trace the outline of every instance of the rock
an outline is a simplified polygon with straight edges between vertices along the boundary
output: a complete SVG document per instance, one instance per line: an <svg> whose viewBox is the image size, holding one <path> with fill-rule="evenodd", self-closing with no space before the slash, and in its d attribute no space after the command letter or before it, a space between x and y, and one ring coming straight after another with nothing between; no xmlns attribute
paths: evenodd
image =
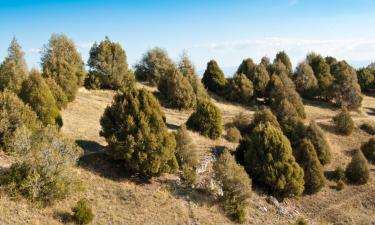
<svg viewBox="0 0 375 225"><path fill-rule="evenodd" d="M267 202L277 207L281 206L280 205L280 204L276 198L272 196L268 196L267 198Z"/></svg>
<svg viewBox="0 0 375 225"><path fill-rule="evenodd" d="M214 159L212 155L208 155L210 156L207 156L203 159L201 165L196 169L196 173L198 174L201 174L207 171L208 166L213 160L214 162Z"/></svg>

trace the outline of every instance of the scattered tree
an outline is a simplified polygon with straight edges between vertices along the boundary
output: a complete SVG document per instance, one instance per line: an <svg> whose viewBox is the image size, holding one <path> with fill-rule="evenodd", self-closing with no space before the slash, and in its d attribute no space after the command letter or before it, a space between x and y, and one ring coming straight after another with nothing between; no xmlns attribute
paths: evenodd
<svg viewBox="0 0 375 225"><path fill-rule="evenodd" d="M363 153L368 160L373 163L375 163L375 137L371 137L368 141L361 146L361 149Z"/></svg>
<svg viewBox="0 0 375 225"><path fill-rule="evenodd" d="M203 102L199 102L197 106L196 111L192 113L187 122L187 127L192 130L199 132L199 133L212 139L216 139L220 137L222 132L222 122L221 113L219 109L215 105L209 101L205 101Z"/></svg>
<svg viewBox="0 0 375 225"><path fill-rule="evenodd" d="M294 81L296 85L297 91L303 96L309 98L315 97L316 94L319 87L318 82L311 67L308 63L304 62L299 64L294 75Z"/></svg>
<svg viewBox="0 0 375 225"><path fill-rule="evenodd" d="M112 105L107 107L100 121L102 127L101 136L104 136L108 144L108 152L111 157L117 160L123 160L123 165L132 172L138 173L145 176L156 176L166 172L173 172L178 168L177 161L175 157L175 149L176 145L172 134L168 133L167 128L163 120L164 115L156 98L148 91L144 89L138 90L134 87L121 92L115 96Z"/></svg>
<svg viewBox="0 0 375 225"><path fill-rule="evenodd" d="M354 122L349 112L346 108L343 108L337 115L333 117L333 121L335 125L338 132L345 135L350 135L352 132L354 128Z"/></svg>
<svg viewBox="0 0 375 225"><path fill-rule="evenodd" d="M306 134L305 135L308 140L310 140L313 145L319 160L322 165L330 164L331 160L331 153L330 146L323 132L318 125L317 125L315 121L311 121L309 125L306 130Z"/></svg>
<svg viewBox="0 0 375 225"><path fill-rule="evenodd" d="M361 90L366 91L370 91L375 88L375 79L374 75L370 70L366 68L362 68L357 71L358 82L361 88Z"/></svg>
<svg viewBox="0 0 375 225"><path fill-rule="evenodd" d="M224 89L226 84L226 80L224 76L224 74L215 60L212 60L207 63L207 67L205 71L203 76L202 81L204 85L208 90L213 92L215 93L219 93Z"/></svg>
<svg viewBox="0 0 375 225"><path fill-rule="evenodd" d="M217 161L214 162L213 168L215 175L215 179L218 181L222 188L223 192L222 200L224 209L231 218L237 222L241 223L245 222L246 216L246 208L248 205L248 200L251 196L251 181L245 171L243 167L236 163L233 157L226 148Z"/></svg>
<svg viewBox="0 0 375 225"><path fill-rule="evenodd" d="M351 161L346 168L345 173L348 180L353 183L360 184L364 184L368 182L369 178L369 172L368 163L365 157L362 152L363 151L358 150L355 150L355 152L353 156Z"/></svg>

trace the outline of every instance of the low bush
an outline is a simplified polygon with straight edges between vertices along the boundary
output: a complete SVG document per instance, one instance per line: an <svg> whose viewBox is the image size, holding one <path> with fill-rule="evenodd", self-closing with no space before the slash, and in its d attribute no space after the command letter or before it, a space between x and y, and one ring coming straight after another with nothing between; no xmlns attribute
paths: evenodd
<svg viewBox="0 0 375 225"><path fill-rule="evenodd" d="M338 132L344 135L350 135L352 132L354 128L354 122L351 117L350 114L347 109L343 108L334 118L333 116L333 121L335 125Z"/></svg>
<svg viewBox="0 0 375 225"><path fill-rule="evenodd" d="M371 137L368 141L361 146L361 149L363 153L368 160L369 161L373 163L375 163L375 137Z"/></svg>
<svg viewBox="0 0 375 225"><path fill-rule="evenodd" d="M331 162L331 153L330 146L323 132L320 128L315 122L316 121L311 121L309 125L306 130L306 135L305 133L306 138L310 140L313 145L316 152L319 160L322 165L325 165Z"/></svg>
<svg viewBox="0 0 375 225"><path fill-rule="evenodd" d="M368 163L365 157L362 152L363 151L357 150L356 150L353 156L351 161L348 165L345 172L346 176L348 180L349 181L356 184L363 184L367 183L370 177L369 176L369 172Z"/></svg>
<svg viewBox="0 0 375 225"><path fill-rule="evenodd" d="M362 124L361 123L360 129L361 129L371 135L375 135L375 125L374 125L370 123L366 122Z"/></svg>
<svg viewBox="0 0 375 225"><path fill-rule="evenodd" d="M226 139L229 141L234 143L238 143L239 142L241 138L241 134L239 130L235 127L231 127L226 130Z"/></svg>
<svg viewBox="0 0 375 225"><path fill-rule="evenodd" d="M73 215L73 219L76 224L83 225L91 223L94 217L91 206L89 205L88 201L82 198L81 198L72 209Z"/></svg>
<svg viewBox="0 0 375 225"><path fill-rule="evenodd" d="M250 125L251 119L251 115L241 111L233 117L232 121L226 126L231 127L236 127L241 133L246 131L247 130L249 125Z"/></svg>

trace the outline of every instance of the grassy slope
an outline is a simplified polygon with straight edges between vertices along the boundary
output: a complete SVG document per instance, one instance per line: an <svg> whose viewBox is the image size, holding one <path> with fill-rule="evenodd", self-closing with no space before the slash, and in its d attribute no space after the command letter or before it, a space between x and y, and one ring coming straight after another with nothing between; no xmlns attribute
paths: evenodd
<svg viewBox="0 0 375 225"><path fill-rule="evenodd" d="M71 223L68 216L70 209L80 197L85 197L92 203L95 214L94 224L227 224L231 223L223 214L220 208L208 197L202 193L190 190L184 190L175 185L176 177L172 175L167 175L161 178L153 179L148 183L140 182L132 178L126 178L116 166L102 154L106 142L98 135L100 128L99 120L104 108L112 101L113 91L89 91L81 89L75 101L63 112L64 124L62 131L68 136L78 141L80 145L84 147L88 155L82 158L77 172L84 182L85 191L74 194L50 207L38 208L22 199L10 199L5 193L0 193L0 224L52 224ZM258 193L253 195L249 212L249 224L289 224L300 216L306 217L314 224L327 224L339 221L345 224L369 224L374 221L375 205L375 182L373 178L369 184L361 186L347 186L344 190L339 192L330 187L334 185L332 182L318 194L311 196L304 196L297 199L289 199L280 204L289 211L288 215L280 215L274 207L265 201L266 194ZM316 119L324 130L331 144L334 158L332 164L326 167L326 171L331 171L338 165L344 166L350 159L350 152L368 138L367 134L358 129L349 137L336 135L328 118L336 113L329 107L320 107L314 103L308 102L306 109L309 119ZM225 146L234 150L237 145L229 143L223 138L213 141L192 132L193 137L199 149L202 159L210 156L212 147ZM231 118L239 112L248 110L240 106L231 104L216 98L215 102L222 111L223 117L223 124L230 122ZM164 108L169 126L172 129L186 121L190 113L173 110ZM356 124L367 118L367 113L372 116L375 99L366 97L364 103L364 113L357 116ZM9 164L5 156L0 156L0 167ZM374 178L374 165L371 170ZM152 91L155 89L145 87Z"/></svg>

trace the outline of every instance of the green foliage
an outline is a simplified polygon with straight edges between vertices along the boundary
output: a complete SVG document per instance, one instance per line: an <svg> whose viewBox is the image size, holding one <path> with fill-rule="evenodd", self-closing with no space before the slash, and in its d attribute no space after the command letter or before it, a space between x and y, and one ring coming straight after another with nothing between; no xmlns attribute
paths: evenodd
<svg viewBox="0 0 375 225"><path fill-rule="evenodd" d="M241 138L241 134L239 130L235 127L229 127L226 131L226 139L231 142L236 143L238 143L239 142Z"/></svg>
<svg viewBox="0 0 375 225"><path fill-rule="evenodd" d="M363 153L370 162L375 163L375 137L371 137L368 141L361 146L361 149Z"/></svg>
<svg viewBox="0 0 375 225"><path fill-rule="evenodd" d="M225 88L226 82L223 71L221 70L219 66L215 60L212 60L207 63L207 67L205 71L203 76L202 81L204 85L208 90L213 92L216 93L220 93Z"/></svg>
<svg viewBox="0 0 375 225"><path fill-rule="evenodd" d="M181 109L190 109L195 107L197 98L192 87L189 82L188 78L182 75L180 71L176 69L172 70L168 70L160 79L158 84L158 88L160 92L163 96L169 106L174 108Z"/></svg>
<svg viewBox="0 0 375 225"><path fill-rule="evenodd" d="M56 102L57 107L61 110L67 107L68 101L67 97L59 85L51 78L46 78L45 81L49 88Z"/></svg>
<svg viewBox="0 0 375 225"><path fill-rule="evenodd" d="M117 160L122 160L124 167L133 172L146 176L156 176L166 172L174 172L178 167L175 155L175 141L172 134L169 133L163 119L164 115L156 98L148 91L144 89L138 90L134 88L130 88L121 92L115 96L112 105L107 107L100 121L102 127L101 136L104 136L108 144L108 152L111 157Z"/></svg>
<svg viewBox="0 0 375 225"><path fill-rule="evenodd" d="M334 79L330 72L330 65L326 63L324 58L320 55L314 54L316 53L310 53L306 58L306 60L313 70L319 86L319 92L323 98L328 99L331 97L330 89Z"/></svg>
<svg viewBox="0 0 375 225"><path fill-rule="evenodd" d="M24 130L31 132L35 130L40 126L40 122L38 121L37 116L33 110L29 106L24 104L14 93L6 90L6 91L0 93L0 149L10 153L13 149L9 146L17 141L18 137L18 133Z"/></svg>
<svg viewBox="0 0 375 225"><path fill-rule="evenodd" d="M62 119L54 97L45 81L38 71L32 70L28 78L23 82L22 87L20 92L20 96L23 101L31 106L31 107L36 113L41 122L45 125L53 125L55 124L61 127L62 125Z"/></svg>
<svg viewBox="0 0 375 225"><path fill-rule="evenodd" d="M357 110L361 105L363 97L362 96L360 87L358 83L355 69L348 64L344 61L340 61L331 67L331 72L335 78L332 84L332 91L335 103L340 106L345 107L349 109L353 109Z"/></svg>
<svg viewBox="0 0 375 225"><path fill-rule="evenodd" d="M8 49L8 55L0 66L0 90L8 89L17 93L19 92L22 84L23 80L27 78L28 72L27 66L24 57L24 53L21 48L16 39L17 38L13 38L10 45Z"/></svg>
<svg viewBox="0 0 375 225"><path fill-rule="evenodd" d="M267 121L266 123L261 123L255 127L249 136L244 137L241 141L239 146L236 151L243 152L244 154L244 161L243 163L247 172L251 175L252 179L267 188L269 192L280 197L296 196L302 194L304 187L304 175L303 170L297 163L292 153L291 145L288 139L283 134L281 130Z"/></svg>
<svg viewBox="0 0 375 225"><path fill-rule="evenodd" d="M305 219L301 218L300 218L292 225L308 225L307 221Z"/></svg>
<svg viewBox="0 0 375 225"><path fill-rule="evenodd" d="M318 81L314 75L314 72L309 64L305 62L301 62L298 66L294 75L294 80L296 87L297 91L303 96L309 98L315 97L316 94L319 87L318 85Z"/></svg>
<svg viewBox="0 0 375 225"><path fill-rule="evenodd" d="M46 78L50 78L54 79L56 83L60 86L66 95L69 101L73 101L77 92L79 87L83 84L85 76L85 71L83 62L80 54L76 48L72 40L68 39L65 35L61 35L53 34L49 40L49 44L44 47L42 54L41 63L43 71L42 75Z"/></svg>
<svg viewBox="0 0 375 225"><path fill-rule="evenodd" d="M242 74L246 75L246 76L249 80L253 81L254 77L254 74L256 65L252 59L250 58L246 58L248 59L244 59L240 65L237 70L237 74Z"/></svg>
<svg viewBox="0 0 375 225"><path fill-rule="evenodd" d="M248 127L250 124L251 120L251 116L248 114L242 111L241 111L233 117L232 121L226 126L231 127L236 127L241 133L246 131L247 129L248 131Z"/></svg>
<svg viewBox="0 0 375 225"><path fill-rule="evenodd" d="M214 162L213 169L215 174L215 178L221 186L223 191L222 202L225 212L234 220L239 223L244 223L246 219L246 209L248 205L248 200L251 196L251 180L246 173L243 167L236 163L233 157L226 148L219 158L219 159Z"/></svg>
<svg viewBox="0 0 375 225"><path fill-rule="evenodd" d="M72 209L73 214L73 218L76 224L82 225L91 223L94 217L91 206L90 205L86 199L81 198Z"/></svg>
<svg viewBox="0 0 375 225"><path fill-rule="evenodd" d="M342 167L338 166L340 167L337 167L333 173L333 178L336 183L336 186L337 190L342 190L345 186L346 178L345 171Z"/></svg>
<svg viewBox="0 0 375 225"><path fill-rule="evenodd" d="M268 84L270 79L269 74L265 65L261 63L255 67L254 74L252 82L253 82L255 92L258 97L264 97L266 90Z"/></svg>
<svg viewBox="0 0 375 225"><path fill-rule="evenodd" d="M173 62L169 57L166 51L160 48L153 48L146 53L141 60L135 67L135 74L137 79L143 81L147 81L152 85L156 86L161 78L168 70L175 69L176 66Z"/></svg>
<svg viewBox="0 0 375 225"><path fill-rule="evenodd" d="M181 177L184 183L188 185L191 185L195 183L197 178L196 169L199 165L199 161L197 148L187 130L185 125L182 125L175 134L176 142L176 157L180 167L182 171L182 175Z"/></svg>
<svg viewBox="0 0 375 225"><path fill-rule="evenodd" d="M251 81L243 74L235 74L233 78L228 79L227 84L225 97L230 101L234 101L245 104L250 104L254 101L253 97L254 93L253 85Z"/></svg>
<svg viewBox="0 0 375 225"><path fill-rule="evenodd" d="M316 121L311 121L309 125L306 130L306 135L305 133L306 138L310 140L313 145L319 160L322 165L330 164L331 160L331 153L330 146L323 132L320 128L315 122Z"/></svg>
<svg viewBox="0 0 375 225"><path fill-rule="evenodd" d="M357 71L358 82L361 88L361 90L366 91L371 91L374 87L375 89L375 79L374 75L370 70L366 68L362 68Z"/></svg>
<svg viewBox="0 0 375 225"><path fill-rule="evenodd" d="M320 189L324 187L326 181L325 180L323 167L319 161L316 152L312 143L308 139L303 139L299 144L297 149L294 151L294 155L297 161L304 171L305 193L310 194L317 193Z"/></svg>
<svg viewBox="0 0 375 225"><path fill-rule="evenodd" d="M126 54L124 50L119 43L113 42L107 37L102 41L98 44L95 43L90 50L90 57L88 61L88 65L90 68L88 75L85 81L86 88L93 88L112 89L116 90L124 86L128 86L133 84L134 80L133 74L129 72L128 67Z"/></svg>
<svg viewBox="0 0 375 225"><path fill-rule="evenodd" d="M3 178L9 190L22 195L31 200L46 203L50 203L57 199L63 198L70 193L79 189L79 184L74 175L73 167L76 163L79 156L84 152L74 142L61 135L56 128L52 126L48 126L37 131L30 135L30 133L24 133L18 137L18 143L13 144L13 150L18 156L18 161L12 165L10 171Z"/></svg>
<svg viewBox="0 0 375 225"><path fill-rule="evenodd" d="M335 125L338 132L344 135L350 135L352 132L354 128L354 122L350 115L349 111L345 108L343 108L337 115L333 117L333 121Z"/></svg>
<svg viewBox="0 0 375 225"><path fill-rule="evenodd" d="M357 150L355 150L355 152L353 156L351 161L346 168L345 173L348 180L353 183L358 184L365 184L369 181L370 177L369 169L368 167L368 163L365 157L362 152L363 151Z"/></svg>
<svg viewBox="0 0 375 225"><path fill-rule="evenodd" d="M362 124L361 124L360 128L364 131L371 135L375 135L375 125L371 124L367 122L366 122Z"/></svg>
<svg viewBox="0 0 375 225"><path fill-rule="evenodd" d="M209 101L202 101L204 102L199 102L197 106L196 111L192 113L187 122L187 127L192 130L199 132L199 133L212 139L216 139L220 137L222 133L222 119L220 110L212 103Z"/></svg>
<svg viewBox="0 0 375 225"><path fill-rule="evenodd" d="M249 133L258 125L261 123L267 123L267 122L276 127L280 128L280 125L276 117L269 108L265 108L261 110L257 110L254 114L253 119L250 125L248 130L245 130Z"/></svg>
<svg viewBox="0 0 375 225"><path fill-rule="evenodd" d="M286 73L290 78L292 75L293 70L291 62L289 57L285 51L280 51L282 52L278 52L276 55L274 62L280 62L285 65L286 69Z"/></svg>

